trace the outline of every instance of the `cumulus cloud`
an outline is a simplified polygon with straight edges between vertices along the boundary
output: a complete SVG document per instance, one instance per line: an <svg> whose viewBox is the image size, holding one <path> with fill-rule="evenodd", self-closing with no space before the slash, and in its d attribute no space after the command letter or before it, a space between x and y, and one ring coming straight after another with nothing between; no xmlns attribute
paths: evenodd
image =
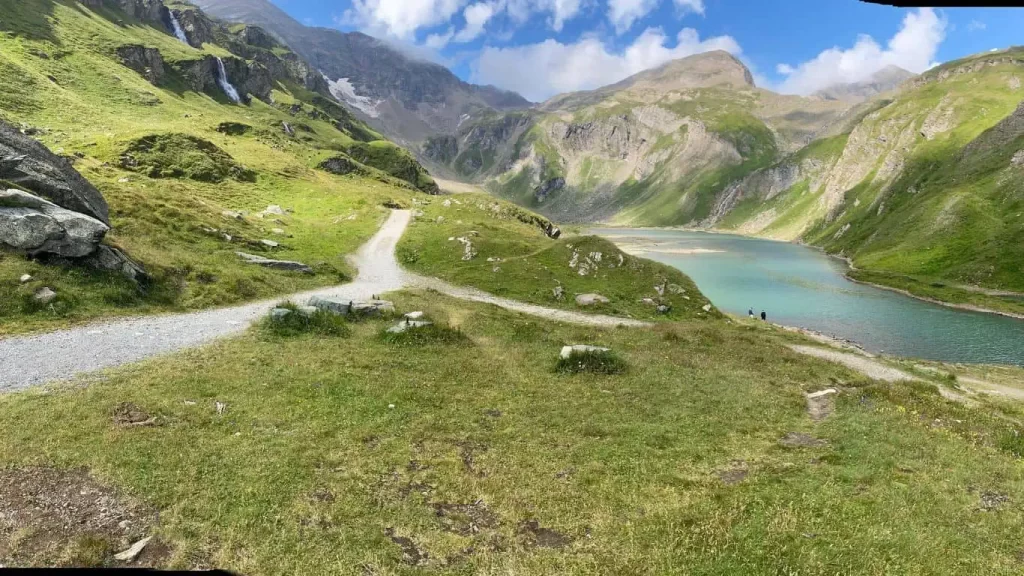
<svg viewBox="0 0 1024 576"><path fill-rule="evenodd" d="M565 23L579 15L582 5L582 0L508 0L506 9L511 18L521 24L530 18L534 13L549 13L549 24L555 31L561 31Z"/></svg>
<svg viewBox="0 0 1024 576"><path fill-rule="evenodd" d="M889 41L887 47L883 49L874 39L867 35L859 36L854 46L846 50L836 47L826 50L813 59L795 66L780 64L776 70L786 77L777 88L781 93L808 94L837 84L863 81L887 66L897 66L915 73L922 73L936 64L934 59L940 45L945 39L947 21L932 9L923 8L906 15L898 32Z"/></svg>
<svg viewBox="0 0 1024 576"><path fill-rule="evenodd" d="M558 93L592 89L611 84L647 69L659 66L671 60L713 50L724 50L739 56L741 48L732 37L722 36L701 40L697 31L690 28L683 29L673 41L660 28L649 28L621 53L612 52L598 39L592 36L586 37L573 44L563 44L552 39L536 44L505 48L486 47L472 66L473 81L515 91L534 101L542 101Z"/></svg>
<svg viewBox="0 0 1024 576"><path fill-rule="evenodd" d="M467 25L455 36L454 41L463 43L469 42L479 37L484 31L486 25L504 6L503 2L494 2L492 3L482 2L470 5L462 12Z"/></svg>
<svg viewBox="0 0 1024 576"><path fill-rule="evenodd" d="M412 39L417 30L428 28L448 22L463 5L466 0L352 0L352 7L345 12L344 21L367 30L401 39Z"/></svg>
<svg viewBox="0 0 1024 576"><path fill-rule="evenodd" d="M615 28L617 34L621 34L629 30L635 22L645 16L658 6L659 0L608 0L608 18Z"/></svg>
<svg viewBox="0 0 1024 576"><path fill-rule="evenodd" d="M691 11L700 14L704 14L705 9L703 0L674 0L674 5L684 11Z"/></svg>
<svg viewBox="0 0 1024 576"><path fill-rule="evenodd" d="M455 35L454 30L450 29L447 32L431 34L426 37L424 44L425 47L431 50L440 50L448 44Z"/></svg>

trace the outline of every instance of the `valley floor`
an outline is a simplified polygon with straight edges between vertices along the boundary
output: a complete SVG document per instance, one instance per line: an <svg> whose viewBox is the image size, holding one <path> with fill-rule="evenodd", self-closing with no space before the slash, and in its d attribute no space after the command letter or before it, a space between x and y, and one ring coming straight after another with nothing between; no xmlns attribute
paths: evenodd
<svg viewBox="0 0 1024 576"><path fill-rule="evenodd" d="M857 363L888 367L919 381L882 383L803 353L827 354L809 340L761 323L694 317L635 328L563 324L441 294L433 287L390 293L400 312L421 310L441 328L406 338L386 336L387 319L351 323L337 336L278 334L262 323L227 340L63 383L0 396L0 564L126 565L112 555L152 535L135 564L186 568L219 567L247 574L304 573L545 573L726 574L788 571L806 573L1019 573L1024 551L1012 534L1023 519L1024 480L1019 463L1024 407L999 396L967 391L940 365L865 358ZM556 359L563 344L607 345L624 364L625 372L610 375L559 371ZM389 255L406 214L399 212L362 254L366 278L387 284L398 266ZM804 394L830 387L840 391L835 415L816 423L805 412ZM1020 390L1021 370L976 368L963 377ZM448 233L424 217L419 232Z"/></svg>

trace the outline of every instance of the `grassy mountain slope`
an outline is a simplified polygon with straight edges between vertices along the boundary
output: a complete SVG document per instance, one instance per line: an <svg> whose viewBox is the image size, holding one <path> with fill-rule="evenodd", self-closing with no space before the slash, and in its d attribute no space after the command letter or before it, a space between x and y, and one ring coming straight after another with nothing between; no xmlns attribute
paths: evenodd
<svg viewBox="0 0 1024 576"><path fill-rule="evenodd" d="M386 142L362 143L372 132L326 98L286 79L273 82L273 105L255 98L247 106L233 104L218 90L195 91L190 84L189 66L212 54L247 62L214 43L197 50L178 41L158 23L139 21L111 6L92 8L73 1L4 2L4 16L0 25L0 115L14 124L28 126L48 147L73 159L76 168L101 190L112 207L113 230L108 239L142 262L156 280L144 293L117 277L42 265L8 253L0 253L0 330L8 332L96 316L220 305L342 281L351 273L342 257L375 232L386 211L379 205L392 197L407 198L418 193L409 185L367 165L359 176L335 177L315 168L322 159L372 144L384 168L409 154ZM146 170L122 168L123 154L141 138L178 134L209 141L256 177L254 182L229 178L219 182L185 178L151 178ZM166 73L157 86L122 63L116 51L127 44L159 49ZM234 253L238 251L262 253L266 256L309 263L318 273L310 277L247 266ZM191 174L204 174L219 164L189 147L172 147L162 160L188 166ZM57 303L39 310L30 295L44 285L59 293ZM285 216L256 217L271 203L293 210ZM269 252L258 243L265 238L281 244ZM26 272L36 279L22 286L16 280ZM241 220L222 216L225 211L247 213ZM283 122L292 126L294 137L285 133Z"/></svg>
<svg viewBox="0 0 1024 576"><path fill-rule="evenodd" d="M481 182L500 195L564 221L612 220L616 222L652 225L680 224L710 217L716 194L723 186L775 161L779 155L805 145L821 130L839 118L850 105L840 102L781 96L755 87L748 69L726 52L712 52L675 61L599 90L558 96L529 113L483 115L466 120L455 137L442 136L428 141L422 155L453 170L453 176Z"/></svg>
<svg viewBox="0 0 1024 576"><path fill-rule="evenodd" d="M955 289L959 285L1024 292L1024 277L1019 266L1023 231L1021 182L1024 177L1020 152L1024 145L1024 111L1018 106L1024 97L1020 79L1024 76L1024 50L1012 49L949 63L928 72L888 98L870 103L873 109L842 134L818 142L726 190L720 199L718 227L782 239L799 239L852 258L857 267L871 272L870 278L928 295L966 303L979 298L1003 310L1017 307L1012 300L1002 302Z"/></svg>

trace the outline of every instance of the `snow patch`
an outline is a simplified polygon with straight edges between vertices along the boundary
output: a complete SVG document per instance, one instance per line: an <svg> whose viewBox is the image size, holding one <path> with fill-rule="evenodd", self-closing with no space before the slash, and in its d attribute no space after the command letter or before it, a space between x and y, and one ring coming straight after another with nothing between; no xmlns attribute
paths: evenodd
<svg viewBox="0 0 1024 576"><path fill-rule="evenodd" d="M380 114L376 107L380 102L374 103L371 98L357 95L354 87L348 78L341 78L337 80L332 80L324 74L325 79L328 83L330 92L335 98L352 106L369 116L373 118L378 118Z"/></svg>

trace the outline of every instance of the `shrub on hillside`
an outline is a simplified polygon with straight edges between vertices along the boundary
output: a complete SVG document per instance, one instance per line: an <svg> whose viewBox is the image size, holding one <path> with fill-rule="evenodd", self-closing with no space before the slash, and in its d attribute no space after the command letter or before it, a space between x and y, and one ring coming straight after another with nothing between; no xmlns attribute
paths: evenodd
<svg viewBox="0 0 1024 576"><path fill-rule="evenodd" d="M230 178L245 182L255 182L256 173L239 164L226 152L210 142L190 135L171 133L172 134L149 135L136 140L122 153L121 164L123 168L144 173L153 178L184 178L203 182L218 183Z"/></svg>

